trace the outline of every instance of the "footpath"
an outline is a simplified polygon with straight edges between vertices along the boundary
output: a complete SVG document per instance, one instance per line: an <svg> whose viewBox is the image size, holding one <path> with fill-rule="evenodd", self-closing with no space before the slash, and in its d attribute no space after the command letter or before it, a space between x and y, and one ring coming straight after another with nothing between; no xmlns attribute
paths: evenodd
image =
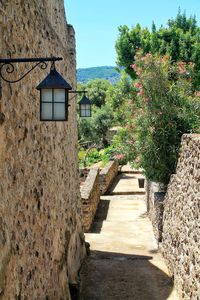
<svg viewBox="0 0 200 300"><path fill-rule="evenodd" d="M151 223L146 212L146 207L144 199L144 189L139 189L137 177L141 177L141 173L129 173L126 168L116 179L108 195L101 196L99 207L94 220L91 232L86 234L86 241L90 243L90 248L91 252L85 262L81 272L82 282L82 291L80 296L80 300L165 300L178 300L178 298L164 261L159 252L158 246L154 237Z"/></svg>

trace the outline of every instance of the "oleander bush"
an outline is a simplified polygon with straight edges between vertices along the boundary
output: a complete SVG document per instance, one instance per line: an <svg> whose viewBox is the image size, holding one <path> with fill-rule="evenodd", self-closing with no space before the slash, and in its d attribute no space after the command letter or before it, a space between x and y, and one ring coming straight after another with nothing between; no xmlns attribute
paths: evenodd
<svg viewBox="0 0 200 300"><path fill-rule="evenodd" d="M137 166L143 168L148 179L166 184L169 182L170 176L175 171L182 134L187 133L198 132L200 127L200 100L199 93L194 91L192 86L193 64L180 61L172 64L169 56L161 56L148 54L144 56L139 50L135 57L135 62L132 67L137 75L137 79L134 85L137 90L136 108L134 112L135 128L136 140L135 144L136 152L135 162Z"/></svg>

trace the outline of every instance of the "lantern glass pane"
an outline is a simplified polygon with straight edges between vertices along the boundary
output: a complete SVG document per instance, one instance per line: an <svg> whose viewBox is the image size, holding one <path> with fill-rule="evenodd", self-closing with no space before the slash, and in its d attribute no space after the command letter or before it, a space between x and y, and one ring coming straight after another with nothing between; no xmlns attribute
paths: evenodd
<svg viewBox="0 0 200 300"><path fill-rule="evenodd" d="M90 109L86 109L86 116L89 117L90 115Z"/></svg>
<svg viewBox="0 0 200 300"><path fill-rule="evenodd" d="M65 103L55 103L54 106L54 120L65 120L66 116L65 118Z"/></svg>
<svg viewBox="0 0 200 300"><path fill-rule="evenodd" d="M65 89L54 89L54 102L65 102Z"/></svg>
<svg viewBox="0 0 200 300"><path fill-rule="evenodd" d="M80 114L81 117L85 117L85 110L81 109Z"/></svg>
<svg viewBox="0 0 200 300"><path fill-rule="evenodd" d="M82 104L80 106L80 115L81 117L85 117L85 106L86 105Z"/></svg>
<svg viewBox="0 0 200 300"><path fill-rule="evenodd" d="M52 89L42 89L42 102L52 102Z"/></svg>
<svg viewBox="0 0 200 300"><path fill-rule="evenodd" d="M52 120L52 104L50 103L42 103L41 112L41 119L44 120Z"/></svg>

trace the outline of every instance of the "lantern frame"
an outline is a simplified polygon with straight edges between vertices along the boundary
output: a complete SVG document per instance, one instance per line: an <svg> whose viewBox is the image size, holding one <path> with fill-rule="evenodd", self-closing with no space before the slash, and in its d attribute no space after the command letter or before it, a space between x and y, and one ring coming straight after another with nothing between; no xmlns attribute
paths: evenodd
<svg viewBox="0 0 200 300"><path fill-rule="evenodd" d="M53 64L50 72L45 78L36 88L36 89L40 91L40 121L53 121L60 122L67 121L68 119L69 96L69 92L72 88L66 80L59 74L55 68L55 65ZM62 118L55 117L55 111L56 105L60 105L58 104L64 104L64 117ZM52 105L51 110L52 117L50 118L44 118L43 115L44 108L43 107L46 102L46 104L50 104ZM64 101L55 101L55 91L57 90L64 90L65 92ZM50 90L51 92L51 99L48 101L44 101L43 98L43 90Z"/></svg>
<svg viewBox="0 0 200 300"><path fill-rule="evenodd" d="M90 117L92 116L92 112L91 107L92 109L92 104L89 98L87 97L86 97L85 93L86 95L86 91L84 91L84 94L82 98L79 103L79 116L82 117ZM85 111L85 114L83 115L82 116L82 111ZM85 107L85 109L81 106L85 105ZM89 116L87 113L89 110ZM89 106L89 108L86 107L87 106Z"/></svg>

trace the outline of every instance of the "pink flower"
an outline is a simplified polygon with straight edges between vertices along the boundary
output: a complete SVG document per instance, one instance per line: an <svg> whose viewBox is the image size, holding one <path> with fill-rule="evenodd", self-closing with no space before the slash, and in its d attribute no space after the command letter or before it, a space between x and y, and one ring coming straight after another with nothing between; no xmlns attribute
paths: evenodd
<svg viewBox="0 0 200 300"><path fill-rule="evenodd" d="M144 100L144 102L147 102L145 103L149 102L149 98L145 97Z"/></svg>
<svg viewBox="0 0 200 300"><path fill-rule="evenodd" d="M189 73L186 68L186 63L182 61L178 62L178 73L181 74L185 74L189 75Z"/></svg>
<svg viewBox="0 0 200 300"><path fill-rule="evenodd" d="M132 146L134 144L136 140L134 138L129 142Z"/></svg>
<svg viewBox="0 0 200 300"><path fill-rule="evenodd" d="M135 69L136 65L135 64L131 64L130 67L134 69Z"/></svg>
<svg viewBox="0 0 200 300"><path fill-rule="evenodd" d="M142 70L141 68L137 67L137 65L135 64L131 64L130 67L133 68L137 75L140 75Z"/></svg>
<svg viewBox="0 0 200 300"><path fill-rule="evenodd" d="M136 73L138 76L141 75L142 71L142 69L138 67L135 67L134 69Z"/></svg>
<svg viewBox="0 0 200 300"><path fill-rule="evenodd" d="M133 161L137 164L140 163L140 158L137 158Z"/></svg>
<svg viewBox="0 0 200 300"><path fill-rule="evenodd" d="M142 90L136 94L138 95L136 96L140 96L144 95L144 90Z"/></svg>
<svg viewBox="0 0 200 300"><path fill-rule="evenodd" d="M147 57L152 57L152 54L151 53L147 53L146 56Z"/></svg>
<svg viewBox="0 0 200 300"><path fill-rule="evenodd" d="M123 154L117 154L113 157L116 159L120 160L124 158L126 156Z"/></svg>
<svg viewBox="0 0 200 300"><path fill-rule="evenodd" d="M138 82L137 81L134 85L134 87L138 89L142 88L142 84Z"/></svg>

